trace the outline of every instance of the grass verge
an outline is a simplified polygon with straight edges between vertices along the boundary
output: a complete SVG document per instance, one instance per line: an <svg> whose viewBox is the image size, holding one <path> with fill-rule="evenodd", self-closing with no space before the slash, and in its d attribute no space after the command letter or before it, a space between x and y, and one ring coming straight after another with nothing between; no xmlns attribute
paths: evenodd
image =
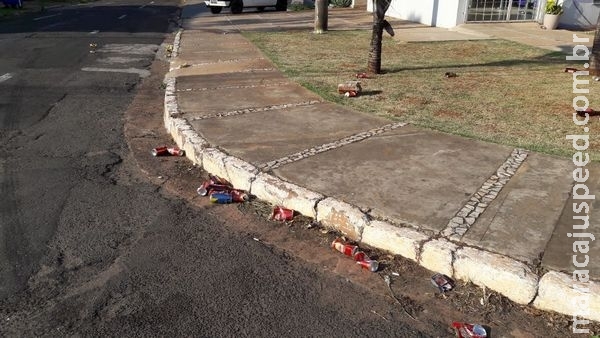
<svg viewBox="0 0 600 338"><path fill-rule="evenodd" d="M382 57L383 74L361 80L364 95L349 99L337 94L337 84L354 79L356 73L365 71L371 31L331 31L321 35L304 32L249 32L244 35L261 49L286 75L328 100L365 112L395 120L405 121L417 126L468 137L560 156L572 156L573 148L566 135L583 133L582 127L578 127L572 122L573 82L572 74L563 72L565 67L582 68L582 64L567 63L564 54L527 46L504 40L489 40L405 43L384 37ZM591 81L582 87L591 89L586 96L595 110L600 110L599 84L588 77L579 77ZM593 161L600 161L600 138L591 136L589 152ZM598 128L600 120L593 116L587 125L592 132ZM445 72L455 72L458 76L454 78L445 78Z"/></svg>

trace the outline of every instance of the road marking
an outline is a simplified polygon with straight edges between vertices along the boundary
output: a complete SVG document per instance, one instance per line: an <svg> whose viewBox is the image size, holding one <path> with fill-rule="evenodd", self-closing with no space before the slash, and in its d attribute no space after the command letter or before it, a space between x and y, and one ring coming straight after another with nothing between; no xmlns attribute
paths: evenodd
<svg viewBox="0 0 600 338"><path fill-rule="evenodd" d="M32 20L36 21L49 18L55 17L61 15L61 13L59 13L57 14L49 15L35 18Z"/></svg>
<svg viewBox="0 0 600 338"><path fill-rule="evenodd" d="M128 57L112 56L114 57L110 57L100 58L97 60L99 63L112 64L118 64L129 63L140 62L144 60L144 57Z"/></svg>
<svg viewBox="0 0 600 338"><path fill-rule="evenodd" d="M141 55L154 55L160 47L155 44L106 44L101 48L96 51L99 53L111 53L118 54Z"/></svg>
<svg viewBox="0 0 600 338"><path fill-rule="evenodd" d="M121 15L120 17L118 17L119 20L123 19L128 15L123 14L125 15Z"/></svg>
<svg viewBox="0 0 600 338"><path fill-rule="evenodd" d="M0 77L0 83L8 80L12 78L12 74L11 73L7 73L1 76Z"/></svg>
<svg viewBox="0 0 600 338"><path fill-rule="evenodd" d="M93 31L92 31L88 34L95 34L99 33L99 30L95 30Z"/></svg>
<svg viewBox="0 0 600 338"><path fill-rule="evenodd" d="M85 67L81 69L82 71L93 72L103 72L120 73L124 73L137 74L141 77L146 77L150 75L150 71L145 69L129 68L125 69L113 68L103 68L89 67Z"/></svg>

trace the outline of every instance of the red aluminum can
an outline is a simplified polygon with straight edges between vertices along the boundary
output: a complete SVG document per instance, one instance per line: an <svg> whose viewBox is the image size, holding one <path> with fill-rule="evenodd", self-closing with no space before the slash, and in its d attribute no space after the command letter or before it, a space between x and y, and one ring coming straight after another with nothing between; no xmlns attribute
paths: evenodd
<svg viewBox="0 0 600 338"><path fill-rule="evenodd" d="M183 156L185 155L185 151L177 147L170 147L166 149L170 155L177 156Z"/></svg>
<svg viewBox="0 0 600 338"><path fill-rule="evenodd" d="M353 256L354 260L358 262L363 261L368 258L364 252L360 251L357 251Z"/></svg>
<svg viewBox="0 0 600 338"><path fill-rule="evenodd" d="M153 149L152 148L151 154L156 157L157 156L162 156L170 154L167 147L158 147Z"/></svg>
<svg viewBox="0 0 600 338"><path fill-rule="evenodd" d="M234 202L245 202L249 200L249 196L243 191L234 189L230 191L231 195Z"/></svg>
<svg viewBox="0 0 600 338"><path fill-rule="evenodd" d="M358 246L345 243L344 242L341 238L337 238L332 242L331 247L347 256L354 257L354 256L357 252L359 248Z"/></svg>
<svg viewBox="0 0 600 338"><path fill-rule="evenodd" d="M271 217L271 219L278 221L289 221L293 220L293 217L294 211L280 206L276 206L273 211Z"/></svg>
<svg viewBox="0 0 600 338"><path fill-rule="evenodd" d="M378 263L376 260L364 259L366 260L358 261L357 264L361 265L362 268L365 268L372 272L376 272L378 269L379 268Z"/></svg>

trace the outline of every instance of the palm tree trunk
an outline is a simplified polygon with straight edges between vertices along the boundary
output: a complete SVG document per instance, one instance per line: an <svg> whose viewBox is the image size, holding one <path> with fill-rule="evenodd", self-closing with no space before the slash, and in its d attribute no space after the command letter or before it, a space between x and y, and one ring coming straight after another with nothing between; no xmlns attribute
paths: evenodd
<svg viewBox="0 0 600 338"><path fill-rule="evenodd" d="M386 29L393 37L393 30L390 25L385 19L385 14L391 3L391 0L373 0L373 28L368 60L368 70L370 73L379 74L381 73L381 64L382 44L383 30Z"/></svg>
<svg viewBox="0 0 600 338"><path fill-rule="evenodd" d="M370 73L379 74L381 73L381 53L382 47L383 25L381 22L374 22L373 27L372 36L369 53L368 66L368 70Z"/></svg>

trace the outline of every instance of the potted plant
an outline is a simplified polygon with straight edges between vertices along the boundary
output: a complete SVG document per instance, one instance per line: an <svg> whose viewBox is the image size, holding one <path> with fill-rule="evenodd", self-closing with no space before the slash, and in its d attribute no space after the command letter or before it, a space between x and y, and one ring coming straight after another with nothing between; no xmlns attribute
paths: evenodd
<svg viewBox="0 0 600 338"><path fill-rule="evenodd" d="M543 22L543 26L548 30L552 30L557 28L559 19L561 14L563 13L563 9L562 5L557 3L556 0L547 0L545 7L545 13Z"/></svg>

